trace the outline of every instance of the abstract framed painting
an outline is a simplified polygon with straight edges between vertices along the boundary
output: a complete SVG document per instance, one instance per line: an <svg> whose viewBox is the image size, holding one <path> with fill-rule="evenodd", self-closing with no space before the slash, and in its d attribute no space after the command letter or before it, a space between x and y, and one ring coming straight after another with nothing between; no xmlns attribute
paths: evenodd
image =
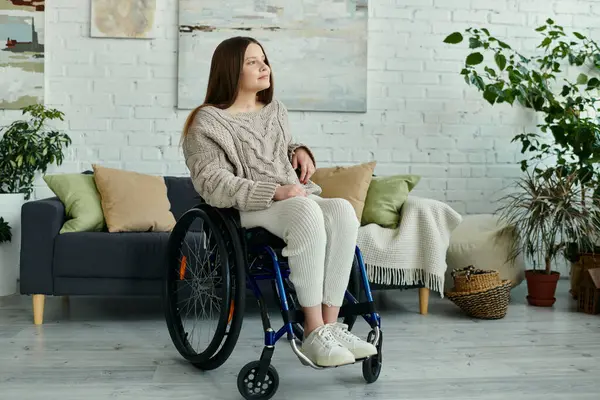
<svg viewBox="0 0 600 400"><path fill-rule="evenodd" d="M44 100L45 12L45 0L0 0L0 77L0 109L18 109L35 104L43 104Z"/></svg>
<svg viewBox="0 0 600 400"><path fill-rule="evenodd" d="M206 91L212 55L218 44L225 39L235 36L249 36L258 40L263 46L271 64L276 96L285 103L289 110L336 112L367 112L367 40L368 0L179 0L178 89L178 109L192 109L203 102Z"/></svg>
<svg viewBox="0 0 600 400"><path fill-rule="evenodd" d="M152 39L155 35L156 0L91 0L91 12L90 37L113 38L144 39Z"/></svg>

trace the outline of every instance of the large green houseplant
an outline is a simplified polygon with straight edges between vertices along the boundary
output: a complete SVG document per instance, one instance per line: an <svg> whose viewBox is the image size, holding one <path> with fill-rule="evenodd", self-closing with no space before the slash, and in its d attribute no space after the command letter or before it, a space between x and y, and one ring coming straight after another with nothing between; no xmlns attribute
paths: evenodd
<svg viewBox="0 0 600 400"><path fill-rule="evenodd" d="M50 120L64 120L64 114L59 110L47 108L39 104L22 108L22 115L29 114L28 120L19 120L12 122L9 126L0 128L0 194L11 194L22 193L27 201L32 194L35 176L37 172L45 173L50 164L62 165L64 157L64 149L71 144L71 138L66 134L54 129L47 130L46 122Z"/></svg>
<svg viewBox="0 0 600 400"><path fill-rule="evenodd" d="M527 299L530 304L538 306L550 306L554 304L556 287L560 273L553 270L553 264L571 245L583 250L594 244L591 238L600 231L600 201L590 201L585 204L581 202L582 190L577 173L572 171L564 175L565 171L559 168L545 173L525 172L525 176L519 179L516 184L517 188L500 199L499 215L508 225L514 227L517 237L513 244L509 259L514 260L521 253L533 262L533 269L526 270L526 278L528 289Z"/></svg>
<svg viewBox="0 0 600 400"><path fill-rule="evenodd" d="M27 120L18 120L5 127L0 128L0 216L12 229L12 241L7 246L3 246L3 254L0 258L0 296L9 295L15 292L20 245L20 222L21 208L24 202L30 199L34 189L35 177L37 173L45 173L50 164L61 165L64 159L64 149L72 143L69 136L57 130L48 127L46 123L51 120L63 120L63 113L55 109L51 109L41 105L32 105L22 109L22 115L28 114ZM8 229L8 225L2 225L3 234Z"/></svg>
<svg viewBox="0 0 600 400"><path fill-rule="evenodd" d="M499 210L503 215L523 228L524 249L530 256L538 252L544 261L541 275L530 270L527 277L530 289L537 288L537 281L557 278L557 273L552 271L552 264L559 250L573 261L579 254L595 251L595 241L600 235L598 220L598 199L600 195L600 121L598 114L600 80L597 76L600 71L600 46L593 40L578 32L569 35L551 19L547 19L545 24L535 29L543 36L538 47L541 54L526 57L504 41L494 37L488 29L467 28L463 33L455 32L447 36L443 42L450 44L461 44L467 36L470 50L461 72L467 84L475 86L489 104L517 104L543 116L535 132L515 132L511 142L519 142L524 156L520 163L522 171L528 174L517 183L520 193L502 199L509 202ZM560 75L566 65L580 68L581 72L574 81ZM580 210L554 196L562 192L570 201L576 196ZM558 229L561 221L557 211L563 216L572 217L572 225ZM554 298L555 283L552 292L545 297ZM552 219L544 223L542 216ZM546 235L545 239L539 238L540 233ZM585 225L584 231L579 224Z"/></svg>

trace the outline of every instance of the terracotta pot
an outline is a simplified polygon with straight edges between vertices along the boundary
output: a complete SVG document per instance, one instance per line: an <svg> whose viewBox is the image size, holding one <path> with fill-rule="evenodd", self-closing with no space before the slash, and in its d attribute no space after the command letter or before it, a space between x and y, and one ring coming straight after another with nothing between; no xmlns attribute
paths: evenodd
<svg viewBox="0 0 600 400"><path fill-rule="evenodd" d="M528 293L527 300L530 305L544 307L552 307L556 300L555 295L558 280L560 276L560 273L552 271L550 275L546 274L544 270L527 270L525 273L527 283Z"/></svg>

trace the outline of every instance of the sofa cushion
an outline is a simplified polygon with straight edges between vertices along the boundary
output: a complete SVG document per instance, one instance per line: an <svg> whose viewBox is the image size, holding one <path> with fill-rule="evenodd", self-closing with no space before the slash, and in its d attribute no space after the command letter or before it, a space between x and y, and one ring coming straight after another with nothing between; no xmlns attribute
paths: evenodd
<svg viewBox="0 0 600 400"><path fill-rule="evenodd" d="M167 187L167 195L171 205L171 211L177 221L184 212L197 205L203 201L193 185L190 177L185 177L165 176L165 183Z"/></svg>
<svg viewBox="0 0 600 400"><path fill-rule="evenodd" d="M358 220L361 221L365 201L370 183L372 179L374 170L376 166L376 161L356 165L348 166L339 166L324 168L318 168L310 179L322 188L321 198L341 198L350 202L354 209Z"/></svg>
<svg viewBox="0 0 600 400"><path fill-rule="evenodd" d="M101 205L101 200L94 181L94 177L90 175L74 173L70 174L66 173L65 174L45 175L43 179L64 205L66 213L67 219L60 231L61 234L69 232L100 231L105 230L105 222Z"/></svg>
<svg viewBox="0 0 600 400"><path fill-rule="evenodd" d="M170 231L175 224L175 219L170 210L171 205L167 196L167 189L164 177L144 174L136 172L104 167L93 164L95 182L101 198L101 203L104 215L109 232L154 231Z"/></svg>
<svg viewBox="0 0 600 400"><path fill-rule="evenodd" d="M361 225L376 224L389 229L396 229L400 222L400 211L409 194L419 182L421 177L417 175L392 175L394 176L373 177L368 189L362 216Z"/></svg>
<svg viewBox="0 0 600 400"><path fill-rule="evenodd" d="M167 187L167 196L171 205L171 211L175 218L175 219L179 219L183 213L199 203L203 202L203 200L194 187L191 178L188 176L164 176L164 180ZM92 170L85 170L83 174L93 174Z"/></svg>
<svg viewBox="0 0 600 400"><path fill-rule="evenodd" d="M132 232L113 233L103 232L78 232L59 235L56 239L53 263L54 267L54 277L83 277L149 279L162 279L164 273L166 252L169 235L169 232L146 232L142 233Z"/></svg>

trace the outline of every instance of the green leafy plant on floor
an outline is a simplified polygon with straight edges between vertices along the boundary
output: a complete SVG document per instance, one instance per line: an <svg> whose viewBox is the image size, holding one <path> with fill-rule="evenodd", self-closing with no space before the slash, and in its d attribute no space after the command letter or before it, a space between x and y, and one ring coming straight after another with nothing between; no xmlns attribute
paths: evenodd
<svg viewBox="0 0 600 400"><path fill-rule="evenodd" d="M600 121L598 117L600 78L589 75L600 73L600 46L593 40L576 31L571 38L551 19L547 19L546 24L536 29L543 36L538 48L544 50L541 55L526 56L517 51L509 44L493 36L488 29L467 28L465 32L471 53L466 56L465 65L461 72L467 84L475 86L490 104L508 103L512 105L517 102L524 107L543 114L544 122L536 125L543 134L551 134L551 140L538 132L516 134L512 140L522 143L521 154L529 153L530 157L521 161L521 167L523 171L534 165L552 158L556 159L554 165L538 168L537 173L552 173L559 167L563 176L575 172L584 194L586 187L598 188L598 172L596 167L600 161ZM564 81L559 83L559 75L563 72L564 62L569 65L587 69L573 82L563 77ZM466 40L462 33L454 32L445 38L444 43L458 44ZM490 54L487 64L484 54ZM560 83L558 88L552 85Z"/></svg>
<svg viewBox="0 0 600 400"><path fill-rule="evenodd" d="M541 268L547 275L552 274L552 263L571 246L579 249L588 248L594 244L592 239L596 233L600 231L600 203L594 202L584 205L581 201L581 188L575 171L563 177L561 169L552 174L536 174L529 171L516 182L517 190L506 195L500 201L501 205L498 210L499 216L517 231L520 239L512 242L510 260L523 253L530 259L534 261L535 269Z"/></svg>
<svg viewBox="0 0 600 400"><path fill-rule="evenodd" d="M64 114L59 110L47 108L39 104L26 107L22 109L22 115L29 114L29 120L18 120L0 129L0 193L24 193L26 200L30 198L33 188L34 179L37 172L45 173L50 164L62 165L64 157L63 150L71 144L71 139L67 134L54 130L46 130L46 120L64 120Z"/></svg>
<svg viewBox="0 0 600 400"><path fill-rule="evenodd" d="M545 196L540 196L538 191L550 190L550 183L556 184L558 179L569 177L569 188L574 190L576 185L581 208L587 207L596 211L600 195L600 175L598 169L600 162L600 92L600 46L592 39L578 32L569 35L551 19L547 19L545 24L535 29L543 37L538 47L541 54L530 56L523 55L509 44L493 36L487 28L468 28L463 33L455 32L445 37L444 42L455 45L467 41L471 52L466 57L464 67L461 72L467 84L474 86L491 105L506 103L512 105L518 104L525 108L541 114L544 122L537 124L538 132L517 132L510 142L519 142L524 159L520 161L522 172L532 169L532 173L518 184L526 192L523 199L511 198L514 213L525 211L524 204L543 206L544 202L553 201ZM560 230L570 241L568 247L572 255L593 250L593 244L579 242L580 229L573 225L572 229ZM580 68L581 72L574 82L561 75L565 65ZM537 214L541 210L528 210L528 214L519 214L522 222L529 216L531 225L539 223ZM600 235L600 230L593 232L594 223L586 232L596 238ZM546 254L554 255L553 246L544 244ZM598 216L590 213L590 218L597 220ZM570 212L563 203L563 212ZM555 187L555 190L565 190L565 187Z"/></svg>
<svg viewBox="0 0 600 400"><path fill-rule="evenodd" d="M0 244L4 243L5 242L9 242L13 239L12 238L11 228L7 221L5 221L1 216L0 218Z"/></svg>

